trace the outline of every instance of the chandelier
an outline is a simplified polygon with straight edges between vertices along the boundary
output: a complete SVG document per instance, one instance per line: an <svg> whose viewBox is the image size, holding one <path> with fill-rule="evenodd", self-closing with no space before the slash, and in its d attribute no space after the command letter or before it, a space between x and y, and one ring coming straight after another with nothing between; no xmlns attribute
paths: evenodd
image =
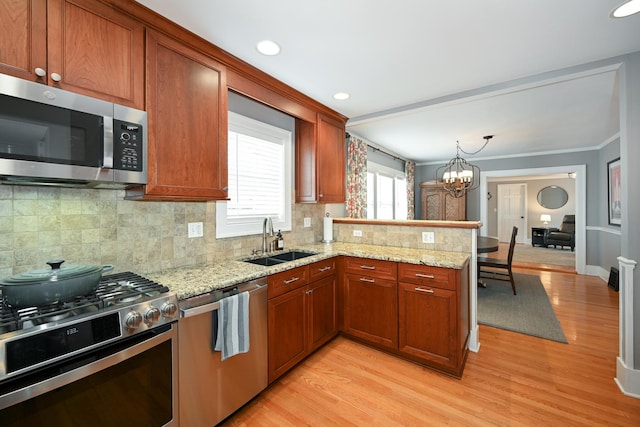
<svg viewBox="0 0 640 427"><path fill-rule="evenodd" d="M471 155L475 155L484 149L493 135L488 135L483 137L486 141L481 148L475 152L469 153L460 148L458 140L456 143L456 157L440 168L436 172L436 180L441 181L444 189L451 195L456 198L462 197L469 191L476 189L479 185L479 175L480 171L479 167L468 162L460 156L461 150L464 154Z"/></svg>

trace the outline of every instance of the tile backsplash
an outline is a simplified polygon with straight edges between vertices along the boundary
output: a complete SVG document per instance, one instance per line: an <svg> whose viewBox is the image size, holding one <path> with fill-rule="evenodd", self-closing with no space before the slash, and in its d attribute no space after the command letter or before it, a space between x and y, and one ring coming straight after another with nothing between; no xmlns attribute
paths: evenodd
<svg viewBox="0 0 640 427"><path fill-rule="evenodd" d="M36 268L47 268L45 262L54 259L63 259L72 264L113 264L116 271L133 271L143 274L176 267L219 262L225 259L248 256L252 249L261 247L261 235L222 239L215 239L215 202L145 202L124 200L124 191L0 185L0 278ZM324 205L312 204L293 204L293 232L284 232L285 248L318 242L322 237L322 219L325 209ZM187 238L187 226L188 222L204 222L204 238ZM303 227L304 217L311 217L311 227Z"/></svg>

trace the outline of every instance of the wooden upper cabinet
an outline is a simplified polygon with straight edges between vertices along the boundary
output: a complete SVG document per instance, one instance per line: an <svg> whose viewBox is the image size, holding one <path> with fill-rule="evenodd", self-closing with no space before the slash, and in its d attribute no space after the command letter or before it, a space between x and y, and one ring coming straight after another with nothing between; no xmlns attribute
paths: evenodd
<svg viewBox="0 0 640 427"><path fill-rule="evenodd" d="M12 0L0 2L0 72L31 80L71 91L140 109L144 109L144 24L99 2L88 0Z"/></svg>
<svg viewBox="0 0 640 427"><path fill-rule="evenodd" d="M303 203L343 203L346 199L346 154L345 123L319 113L315 124L298 119L296 125L296 202Z"/></svg>
<svg viewBox="0 0 640 427"><path fill-rule="evenodd" d="M211 58L169 37L149 30L147 34L147 85L148 139L148 183L142 192L138 194L139 189L129 191L126 197L156 200L219 200L227 198L227 138L227 97L226 74L224 66Z"/></svg>
<svg viewBox="0 0 640 427"><path fill-rule="evenodd" d="M0 72L6 74L29 80L35 80L39 77L34 73L37 66L46 70L46 18L47 4L46 0L12 0L10 1L0 1Z"/></svg>

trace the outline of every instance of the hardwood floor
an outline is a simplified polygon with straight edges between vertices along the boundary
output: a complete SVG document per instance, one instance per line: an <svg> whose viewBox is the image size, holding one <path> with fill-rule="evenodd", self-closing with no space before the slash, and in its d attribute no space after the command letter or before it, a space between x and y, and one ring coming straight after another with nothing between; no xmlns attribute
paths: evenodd
<svg viewBox="0 0 640 427"><path fill-rule="evenodd" d="M599 278L568 273L518 268L518 272L539 275L569 342L564 344L480 325L480 352L469 354L463 377L459 380L399 359L341 337L337 338L312 355L225 422L226 426L348 426L418 426L429 425L527 426L532 425L555 426L640 426L640 399L624 396L614 382L618 344L618 295Z"/></svg>

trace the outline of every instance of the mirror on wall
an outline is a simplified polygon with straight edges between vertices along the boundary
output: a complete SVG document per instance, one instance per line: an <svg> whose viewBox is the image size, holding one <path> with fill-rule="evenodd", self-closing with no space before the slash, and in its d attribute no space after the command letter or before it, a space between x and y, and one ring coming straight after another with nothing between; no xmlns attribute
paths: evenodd
<svg viewBox="0 0 640 427"><path fill-rule="evenodd" d="M537 200L539 204L543 207L550 209L556 209L560 208L566 204L568 200L568 195L566 191L561 187L555 185L546 187L540 190L537 195Z"/></svg>

